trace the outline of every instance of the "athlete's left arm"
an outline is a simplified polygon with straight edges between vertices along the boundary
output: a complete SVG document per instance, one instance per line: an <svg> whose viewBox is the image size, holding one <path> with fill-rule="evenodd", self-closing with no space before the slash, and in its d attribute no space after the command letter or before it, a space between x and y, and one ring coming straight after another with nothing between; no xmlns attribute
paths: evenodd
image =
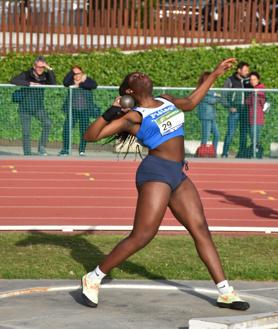
<svg viewBox="0 0 278 329"><path fill-rule="evenodd" d="M192 94L187 97L183 98L176 98L170 95L161 95L170 101L178 108L184 111L190 111L194 109L200 102L205 96L212 85L218 77L223 75L226 71L230 69L237 60L234 58L228 58L217 65L217 66L204 82L195 89Z"/></svg>

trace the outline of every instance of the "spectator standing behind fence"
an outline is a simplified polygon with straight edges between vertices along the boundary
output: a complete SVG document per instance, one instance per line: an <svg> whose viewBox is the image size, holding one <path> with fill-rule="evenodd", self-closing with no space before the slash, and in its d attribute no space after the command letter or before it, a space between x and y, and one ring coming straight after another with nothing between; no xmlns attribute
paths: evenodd
<svg viewBox="0 0 278 329"><path fill-rule="evenodd" d="M208 91L208 92L201 102L199 103L198 108L198 116L200 120L201 124L201 145L207 145L211 132L213 135L213 144L216 155L217 153L217 147L220 135L219 132L216 120L216 104L219 100L219 97L217 97L216 93L212 91ZM198 87L210 76L211 72L204 72L199 78Z"/></svg>
<svg viewBox="0 0 278 329"><path fill-rule="evenodd" d="M96 81L86 75L80 66L74 66L71 70L65 77L63 81L64 86L68 87L71 86L72 88L72 128L75 127L76 123L79 122L80 141L79 146L79 156L85 156L86 142L83 137L83 136L89 125L90 121L90 115L94 114L93 112L96 108L94 104L93 99L92 90L97 88L97 84ZM69 155L69 137L70 135L69 118L70 94L69 91L63 106L63 109L66 114L63 130L63 148L58 155L65 156ZM97 113L96 116L97 116L101 113Z"/></svg>
<svg viewBox="0 0 278 329"><path fill-rule="evenodd" d="M250 135L252 146L251 144L250 153L252 154L253 148L254 138L257 151L257 156L261 158L262 156L262 147L260 143L261 130L264 124L264 112L263 110L266 99L265 92L261 91L257 91L255 96L255 93L250 93L246 100L246 103L248 107L249 113L249 119ZM254 71L250 73L250 84L253 88L258 89L265 89L265 85L260 82L260 77L259 73ZM256 112L256 118L254 117Z"/></svg>
<svg viewBox="0 0 278 329"><path fill-rule="evenodd" d="M244 92L234 91L229 92L225 91L227 92L223 92L223 105L227 107L229 111L227 123L227 132L225 137L223 150L222 157L227 157L229 152L230 145L232 140L239 121L239 129L240 133L239 140L239 149L236 158L242 158L246 157L247 149L248 118L248 110L245 101L246 96ZM231 76L227 78L224 84L224 88L250 88L249 77L249 64L245 62L240 62L237 66L236 72Z"/></svg>
<svg viewBox="0 0 278 329"><path fill-rule="evenodd" d="M42 131L38 146L38 151L40 155L47 155L46 148L51 126L51 122L47 112L44 106L44 88L32 88L33 86L54 85L56 84L56 80L55 75L51 67L47 63L43 56L38 56L35 61L32 68L27 71L23 72L11 80L11 83L20 86L26 87L16 91L13 96L13 101L19 103L19 113L22 126L23 142L23 150L25 156L31 155L31 121L33 116L40 121L42 125Z"/></svg>

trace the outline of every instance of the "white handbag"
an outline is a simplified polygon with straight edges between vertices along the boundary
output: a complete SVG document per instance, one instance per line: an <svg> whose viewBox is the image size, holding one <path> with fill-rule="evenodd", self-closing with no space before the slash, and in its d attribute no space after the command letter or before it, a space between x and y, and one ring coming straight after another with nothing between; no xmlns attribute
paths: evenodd
<svg viewBox="0 0 278 329"><path fill-rule="evenodd" d="M263 107L263 111L264 113L268 113L270 109L270 103L269 102L265 102Z"/></svg>

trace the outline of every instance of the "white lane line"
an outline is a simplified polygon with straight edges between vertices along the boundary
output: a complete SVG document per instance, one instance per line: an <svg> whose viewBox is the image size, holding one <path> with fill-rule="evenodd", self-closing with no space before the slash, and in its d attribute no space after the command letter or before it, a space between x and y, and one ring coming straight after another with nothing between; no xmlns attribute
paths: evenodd
<svg viewBox="0 0 278 329"><path fill-rule="evenodd" d="M54 209L135 209L136 205L131 206L121 205L119 206L93 205L42 205L0 205L0 209L7 209L11 208L12 209L16 208L25 209L45 209L45 208L49 209L53 208ZM269 212L270 210L270 209L265 207L266 206L250 207L224 207L226 206L220 207L211 207L207 206L206 205L205 210L224 210L229 211L227 210L244 211L248 211L259 210ZM278 211L278 208L272 208L271 207L271 211Z"/></svg>
<svg viewBox="0 0 278 329"><path fill-rule="evenodd" d="M45 186L35 186L31 187L27 186L0 186L0 189L13 189L11 190L18 189L22 189L43 190L53 190L51 191L58 190L129 190L136 191L135 186L131 187L96 187L92 186L88 187L83 187L67 186L63 187L59 186L43 187ZM272 190L264 189L266 191L274 191ZM250 191L250 189L246 189L245 191ZM84 180L83 182L89 182L85 180ZM278 190L273 190L275 191L278 191Z"/></svg>
<svg viewBox="0 0 278 329"><path fill-rule="evenodd" d="M122 169L133 169L139 166L140 162L136 162L128 160L114 160L107 159L103 161L98 161L90 160L85 164L68 164L62 160L61 163L52 163L51 159L49 164L45 164L45 160L39 164L37 163L40 161L36 161L36 165L40 168L45 168L49 169L49 167L62 169L69 168L75 168L72 170L76 170L82 168L93 170L96 168L102 169L106 167L111 168L111 166L116 167ZM212 166L203 166L194 162L189 160L189 165L191 165L190 171L216 171L220 170L232 172L233 170L237 172L240 171L254 171L257 175L258 171L258 165L250 163L234 163L236 162L228 163L218 163L214 162ZM277 171L277 163L259 163L260 171L263 166L265 170ZM14 161L15 165L19 168L34 168L34 164L17 163ZM233 166L236 166L236 169L233 169ZM56 161L59 162L59 160Z"/></svg>
<svg viewBox="0 0 278 329"><path fill-rule="evenodd" d="M91 225L93 226L87 225L0 225L0 231L55 231L71 232L76 231L131 231L134 227L131 225ZM245 227L223 226L209 226L209 230L212 232L259 232L269 234L274 233L278 233L278 227ZM167 226L161 225L158 231L187 231L184 227L180 226Z"/></svg>
<svg viewBox="0 0 278 329"><path fill-rule="evenodd" d="M26 181L31 183L32 182L82 182L87 181L83 179L69 178L19 178L16 176L11 177L13 178L1 178L1 181L19 181L24 182ZM257 180L252 181L240 180L241 181L235 180L221 180L221 182L214 179L209 180L197 179L193 181L195 182L193 183L211 183L225 185L225 183L242 184L256 184L257 187L259 184ZM130 178L131 179L119 178L109 178L105 179L99 178L96 177L96 181L99 182L134 182L134 179ZM277 186L278 181L265 181L264 180L263 185L264 186L268 184L276 184Z"/></svg>
<svg viewBox="0 0 278 329"><path fill-rule="evenodd" d="M237 173L218 173L220 172L212 173L205 173L207 172L199 173L189 172L188 175L191 176L215 176L220 177L218 176L232 177L254 177L254 180L254 181L258 182L258 177L273 177L277 178L277 175L278 171L272 174L264 174L256 173L256 174L255 178L253 173L245 173L241 174ZM20 171L21 176L22 175L31 174L29 175L40 174L52 174L65 175L69 176L70 175L75 175L79 173L72 171L73 172L68 172L63 170L64 171ZM135 172L132 168L130 172L125 171L121 172L117 172L117 174L114 173L116 172L106 171L96 171L91 169L92 168L87 168L87 169L88 173L92 174L103 175L108 175L117 176L118 174L122 175L126 175L129 176L134 174L135 176ZM10 171L0 171L0 174L5 174L10 173ZM88 169L90 169L91 170L89 172Z"/></svg>
<svg viewBox="0 0 278 329"><path fill-rule="evenodd" d="M99 187L89 186L80 187L70 186L63 186L65 187L57 186L34 186L32 187L19 185L21 186L0 186L0 191L1 189L5 189L16 190L14 189L23 190L27 189L36 190L89 190L91 191L96 190L131 190L135 192L136 190L135 186L129 187L117 186L119 187L105 187L97 186ZM239 188L217 188L217 191L222 191L226 193L231 191L236 192L246 192L250 193L250 188L243 189ZM207 188L201 188L197 186L197 187L200 192L211 193L206 191L209 190L213 190L214 192L215 188L205 187ZM269 192L278 192L278 189L274 189L264 188L264 191ZM83 182L87 182L89 181L85 181Z"/></svg>
<svg viewBox="0 0 278 329"><path fill-rule="evenodd" d="M93 216L88 217L80 216L37 216L38 215L32 216L12 216L2 215L0 218L2 220L8 221L11 220L28 220L32 221L37 220L41 221L44 220L50 221L55 220L55 222L62 220L67 220L71 222L75 221L79 222L86 221L108 221L112 220L117 223L120 221L128 221L133 223L135 217L131 216L126 217L112 216L114 217L108 216ZM260 218L262 217L256 218L244 218L244 222L245 223L252 223L256 222L260 223L262 222L267 227L270 225L266 223L273 223L274 219ZM243 219L233 218L212 218L207 216L208 222L225 222L223 223L230 222L238 222L243 220ZM173 222L176 224L172 226L180 227L180 226L175 218L166 216L163 220L163 222L168 221ZM64 224L52 224L57 225L69 226L69 225L78 227L81 225L75 224L71 224L73 225L67 223L63 225ZM257 225L245 225L241 227L261 227L263 226ZM275 224L274 227L278 227ZM2 226L5 227L5 225Z"/></svg>
<svg viewBox="0 0 278 329"><path fill-rule="evenodd" d="M96 196L92 195L88 196L74 195L59 195L55 194L55 196L51 195L29 195L23 194L25 195L20 194L22 195L5 195L1 196L0 194L0 199L13 198L19 199L23 198L34 199L50 199L57 198L72 199L70 198L77 199L137 199L137 196L119 196L115 195L107 196L108 195L102 196ZM251 200L268 200L262 198L256 199L255 198ZM214 200L219 200L219 198L210 198ZM205 199L207 198L203 198L201 199Z"/></svg>
<svg viewBox="0 0 278 329"><path fill-rule="evenodd" d="M83 196L79 194L77 195L65 195L61 194L59 195L55 194L55 199L56 198L71 199L71 198L76 199L137 199L137 195L131 196L120 196L112 194L112 195L97 196L95 195ZM21 195L23 194L17 195L6 195L0 195L0 199L7 199L11 198L12 199L26 199L24 198L33 199L53 199L54 197L53 195L25 195L27 194ZM226 200L225 196L213 197L202 197L202 194L200 199L205 200L215 200L221 202L224 200L226 201ZM259 198L253 198L248 196L249 200L260 201L272 201L274 200L267 199L266 200L264 196ZM241 200L242 198L247 196L232 196L234 197L229 197L229 200L232 201Z"/></svg>

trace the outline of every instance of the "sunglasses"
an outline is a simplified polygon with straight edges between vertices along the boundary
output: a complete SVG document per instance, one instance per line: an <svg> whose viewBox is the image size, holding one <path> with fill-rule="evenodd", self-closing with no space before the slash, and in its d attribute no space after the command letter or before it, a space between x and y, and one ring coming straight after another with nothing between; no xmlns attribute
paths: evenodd
<svg viewBox="0 0 278 329"><path fill-rule="evenodd" d="M75 73L75 72L72 74L77 75L81 75L82 73L83 72L79 72Z"/></svg>

